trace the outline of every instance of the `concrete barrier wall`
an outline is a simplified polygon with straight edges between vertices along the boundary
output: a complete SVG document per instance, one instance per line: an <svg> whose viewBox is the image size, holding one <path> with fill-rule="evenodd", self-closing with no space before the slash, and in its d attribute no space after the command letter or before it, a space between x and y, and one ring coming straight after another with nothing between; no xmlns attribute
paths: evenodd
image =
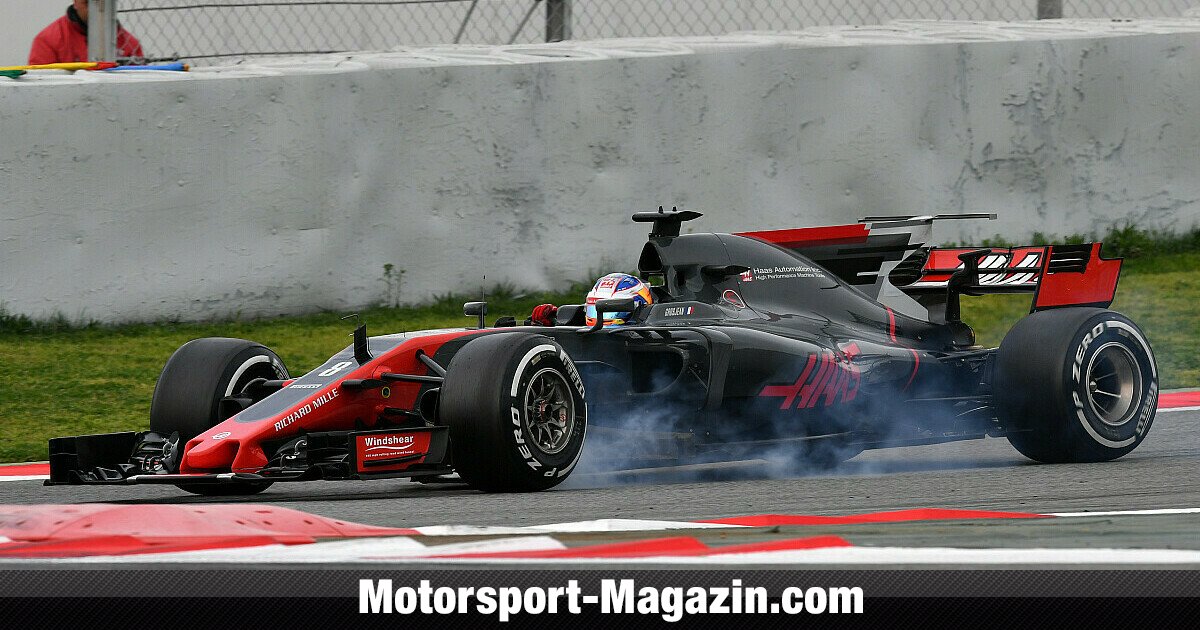
<svg viewBox="0 0 1200 630"><path fill-rule="evenodd" d="M393 299L408 302L503 281L529 287L552 287L594 272L633 268L646 228L628 223L630 213L672 203L707 213L692 229L724 231L844 223L866 214L998 211L996 223L956 222L938 232L945 240L1099 231L1124 220L1171 229L1190 228L1200 216L1200 19L1122 23L906 23L884 27L666 40L625 40L494 48L455 48L298 60L189 73L55 75L0 81L0 301L9 312L117 321L346 310ZM385 264L404 271L400 282L385 277Z"/></svg>

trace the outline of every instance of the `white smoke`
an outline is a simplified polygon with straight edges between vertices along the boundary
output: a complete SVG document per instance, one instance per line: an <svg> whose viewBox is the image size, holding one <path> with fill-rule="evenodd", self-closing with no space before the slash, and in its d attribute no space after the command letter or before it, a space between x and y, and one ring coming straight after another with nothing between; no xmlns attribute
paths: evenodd
<svg viewBox="0 0 1200 630"><path fill-rule="evenodd" d="M889 449L883 457L879 451L863 450L868 426L872 443L943 437L947 429L955 430L953 416L978 405L944 406L903 402L906 393L874 390L859 393L858 405L845 407L847 432L835 437L804 438L804 426L795 419L782 414L772 418L771 432L782 439L762 442L761 427L747 427L744 435L734 432L726 436L726 442L761 441L744 449L699 446L700 436L689 432L689 418L697 416L696 405L654 397L611 415L611 408L604 411L603 427L590 423L581 463L564 487L603 487L635 484L680 483L721 480L798 478L812 476L875 475L926 470L974 468L1019 463L1020 457L1005 443L998 457L995 449L963 448L948 444ZM925 390L946 392L953 389L930 381L928 372L920 383ZM674 376L655 375L656 384ZM941 449L954 456L948 458L934 449ZM739 426L734 418L728 426Z"/></svg>

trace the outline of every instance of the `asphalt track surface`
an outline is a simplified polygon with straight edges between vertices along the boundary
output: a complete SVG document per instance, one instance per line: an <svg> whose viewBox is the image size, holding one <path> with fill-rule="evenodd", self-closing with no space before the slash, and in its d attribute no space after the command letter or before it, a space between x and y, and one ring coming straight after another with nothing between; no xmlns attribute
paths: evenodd
<svg viewBox="0 0 1200 630"><path fill-rule="evenodd" d="M639 475L617 474L579 475L553 491L529 494L490 495L451 484L420 484L403 480L277 484L261 495L240 499L210 499L159 486L91 487L43 487L39 481L0 482L0 503L189 503L241 501L270 504L368 524L403 527L449 524L522 526L581 520L618 518L686 521L755 514L843 514L931 507L977 509L1042 513L1190 508L1200 505L1200 410L1160 410L1145 442L1133 453L1111 463L1042 466L1024 459L1002 438L865 452L833 472L772 477L758 462L728 464L701 472L674 469ZM1200 549L1200 514L1050 520L1041 522L918 523L827 527L802 534L853 534L856 545L949 545L961 547L1030 546Z"/></svg>

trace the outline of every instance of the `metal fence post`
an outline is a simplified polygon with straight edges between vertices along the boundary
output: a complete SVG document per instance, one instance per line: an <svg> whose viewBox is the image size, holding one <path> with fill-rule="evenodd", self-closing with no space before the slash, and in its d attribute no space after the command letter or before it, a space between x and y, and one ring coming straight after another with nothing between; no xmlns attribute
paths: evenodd
<svg viewBox="0 0 1200 630"><path fill-rule="evenodd" d="M117 38L117 0L88 0L88 55L90 61L115 61L117 54L116 42Z"/></svg>
<svg viewBox="0 0 1200 630"><path fill-rule="evenodd" d="M556 42L571 39L571 8L572 0L546 0L546 42Z"/></svg>
<svg viewBox="0 0 1200 630"><path fill-rule="evenodd" d="M1063 17L1063 0L1037 0L1037 19L1059 19Z"/></svg>

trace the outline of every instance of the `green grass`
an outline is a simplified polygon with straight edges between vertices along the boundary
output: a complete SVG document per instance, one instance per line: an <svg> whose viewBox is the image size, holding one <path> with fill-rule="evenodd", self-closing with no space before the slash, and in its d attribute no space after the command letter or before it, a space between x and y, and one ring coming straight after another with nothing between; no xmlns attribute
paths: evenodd
<svg viewBox="0 0 1200 630"><path fill-rule="evenodd" d="M223 336L253 339L277 350L293 374L302 374L348 344L351 325L332 313L266 320L187 324L171 323L116 326L74 325L62 319L41 323L0 313L0 461L45 460L47 439L54 436L145 429L155 380L163 364L175 349L193 337ZM1127 249L1118 253L1140 256L1126 260L1114 308L1142 325L1155 349L1164 388L1200 386L1200 355L1194 351L1200 332L1200 251L1165 249L1151 241L1135 254ZM447 296L421 308L371 309L361 314L373 334L470 325L470 320L461 315L461 304L469 298ZM1029 310L1029 295L1002 295L963 299L964 319L974 327L983 345L997 345L1007 329ZM576 303L587 289L578 285L568 292L518 295L510 288L489 295L490 320L506 314L525 316L536 303Z"/></svg>

